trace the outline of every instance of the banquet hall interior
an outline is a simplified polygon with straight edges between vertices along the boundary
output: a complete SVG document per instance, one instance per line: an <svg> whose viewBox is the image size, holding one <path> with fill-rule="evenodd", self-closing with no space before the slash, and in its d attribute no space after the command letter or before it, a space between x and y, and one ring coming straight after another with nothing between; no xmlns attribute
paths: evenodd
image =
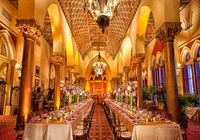
<svg viewBox="0 0 200 140"><path fill-rule="evenodd" d="M128 140L200 140L200 0L0 0L0 140Z"/></svg>

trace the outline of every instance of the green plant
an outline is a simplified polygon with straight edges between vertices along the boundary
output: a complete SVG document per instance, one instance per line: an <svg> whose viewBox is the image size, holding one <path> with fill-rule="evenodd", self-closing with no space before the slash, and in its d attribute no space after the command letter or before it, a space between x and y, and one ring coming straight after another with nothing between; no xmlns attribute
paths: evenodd
<svg viewBox="0 0 200 140"><path fill-rule="evenodd" d="M157 91L155 87L153 86L149 86L149 92L150 92L152 96L157 95Z"/></svg>
<svg viewBox="0 0 200 140"><path fill-rule="evenodd" d="M39 106L39 103L47 102L47 95L45 96L44 94L50 90L48 89L41 90L39 86L38 88L34 88L32 91L32 95L31 98L32 96L31 102L31 106L32 104L33 111L37 111Z"/></svg>
<svg viewBox="0 0 200 140"><path fill-rule="evenodd" d="M178 98L179 104L179 110L181 115L185 115L185 108L188 106L200 106L200 98L197 94L193 93L195 94L186 93L185 95L180 95L180 93Z"/></svg>
<svg viewBox="0 0 200 140"><path fill-rule="evenodd" d="M151 100L152 95L150 89L151 88L145 87L142 89L143 97L143 101Z"/></svg>
<svg viewBox="0 0 200 140"><path fill-rule="evenodd" d="M3 84L8 84L6 80L2 78L0 78L0 85Z"/></svg>

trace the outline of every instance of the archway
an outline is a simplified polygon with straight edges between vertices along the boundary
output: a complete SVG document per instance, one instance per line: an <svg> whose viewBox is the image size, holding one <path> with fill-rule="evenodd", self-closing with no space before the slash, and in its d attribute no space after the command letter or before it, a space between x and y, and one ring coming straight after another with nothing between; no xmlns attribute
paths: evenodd
<svg viewBox="0 0 200 140"><path fill-rule="evenodd" d="M16 59L16 53L13 41L8 31L4 30L1 30L0 33L0 78L1 82L0 87L0 114L10 114L11 110L11 89L13 85L14 76L14 72ZM7 109L5 111L5 104ZM6 101L5 99L6 96Z"/></svg>
<svg viewBox="0 0 200 140"><path fill-rule="evenodd" d="M155 24L153 13L151 9L147 6L142 6L139 12L139 13L137 29L136 42L135 54L134 55L140 54L144 54L145 52L145 46L149 44L153 39L154 37L154 33L156 29Z"/></svg>
<svg viewBox="0 0 200 140"><path fill-rule="evenodd" d="M98 96L96 97L102 98L106 95L105 94L108 90L110 91L111 89L108 89L112 86L110 84L111 76L111 72L110 67L109 65L103 57L101 57L102 62L106 63L106 65L107 65L105 70L102 75L98 76L95 74L94 70L93 65L98 59L98 55L94 57L89 63L86 69L86 73L85 76L87 81L86 82L85 89L90 91L91 92L93 96Z"/></svg>

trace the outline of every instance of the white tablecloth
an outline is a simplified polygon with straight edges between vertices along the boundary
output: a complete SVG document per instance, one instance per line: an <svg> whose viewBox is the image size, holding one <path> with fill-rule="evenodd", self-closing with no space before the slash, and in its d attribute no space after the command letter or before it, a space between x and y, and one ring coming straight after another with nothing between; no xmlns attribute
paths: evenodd
<svg viewBox="0 0 200 140"><path fill-rule="evenodd" d="M23 139L26 140L44 140L46 135L47 127L47 125L43 124L26 124L25 128L24 133Z"/></svg>
<svg viewBox="0 0 200 140"><path fill-rule="evenodd" d="M73 140L72 127L72 125L70 124L26 124L24 133L23 140Z"/></svg>
<svg viewBox="0 0 200 140"><path fill-rule="evenodd" d="M182 136L180 126L176 124L160 124L158 125L138 125L134 126L132 134L132 140L182 140Z"/></svg>

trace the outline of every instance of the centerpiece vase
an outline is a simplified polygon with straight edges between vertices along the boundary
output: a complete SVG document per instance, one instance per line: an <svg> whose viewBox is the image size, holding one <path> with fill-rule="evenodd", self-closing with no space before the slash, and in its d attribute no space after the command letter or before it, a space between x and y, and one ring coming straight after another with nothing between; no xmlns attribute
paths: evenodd
<svg viewBox="0 0 200 140"><path fill-rule="evenodd" d="M79 95L77 95L76 101L78 104L79 100Z"/></svg>
<svg viewBox="0 0 200 140"><path fill-rule="evenodd" d="M72 95L69 95L69 104L72 104Z"/></svg>
<svg viewBox="0 0 200 140"><path fill-rule="evenodd" d="M128 95L126 95L125 98L125 103L128 104Z"/></svg>
<svg viewBox="0 0 200 140"><path fill-rule="evenodd" d="M130 101L131 111L132 113L133 107L133 97L131 93L130 97Z"/></svg>

